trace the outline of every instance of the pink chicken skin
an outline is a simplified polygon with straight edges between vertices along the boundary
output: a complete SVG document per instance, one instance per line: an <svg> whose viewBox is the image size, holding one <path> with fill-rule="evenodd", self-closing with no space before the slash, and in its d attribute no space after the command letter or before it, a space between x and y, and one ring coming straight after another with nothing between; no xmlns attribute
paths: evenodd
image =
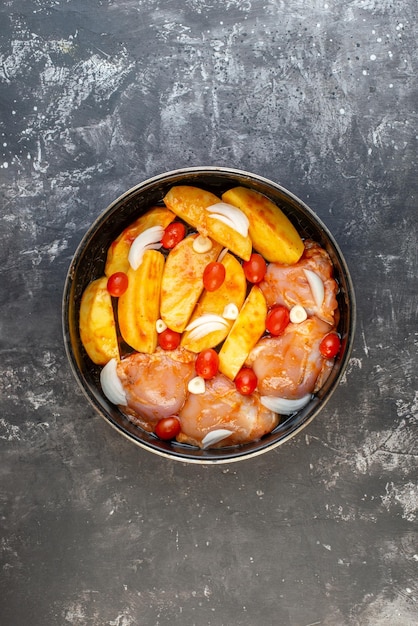
<svg viewBox="0 0 418 626"><path fill-rule="evenodd" d="M181 432L177 437L178 441L202 447L202 440L206 434L217 429L227 429L234 433L212 447L222 447L235 444L242 444L257 440L274 429L278 423L278 415L261 405L258 394L254 393L250 396L243 396L236 389L235 384L222 374L218 373L214 378L206 381L206 389L203 394L189 395L179 414L181 425Z"/></svg>
<svg viewBox="0 0 418 626"><path fill-rule="evenodd" d="M297 304L302 305L310 316L316 316L332 325L336 325L339 321L334 318L338 305L336 297L338 290L338 286L333 276L333 267L328 253L318 244L308 240L305 243L305 250L301 258L296 264L287 266L274 263L268 265L265 277L259 285L265 297L269 307L278 304L291 308ZM310 286L303 270L312 270L321 278L324 284L324 297L322 305L318 307L315 302Z"/></svg>
<svg viewBox="0 0 418 626"><path fill-rule="evenodd" d="M310 393L314 393L324 384L332 369L333 361L325 359L320 353L319 346L322 339L330 330L330 325L316 317L312 317L299 324L289 323L282 334L276 337L266 337L261 339L249 354L246 364L252 367L258 379L258 390L261 395L280 397L288 399L298 399Z"/></svg>
<svg viewBox="0 0 418 626"><path fill-rule="evenodd" d="M196 355L181 348L169 352L158 348L153 354L134 353L123 359L117 366L117 373L127 397L127 407L124 407L124 412L130 415L144 429L152 432L159 419L178 414L186 399L188 392L187 387L189 380L195 376L194 364Z"/></svg>

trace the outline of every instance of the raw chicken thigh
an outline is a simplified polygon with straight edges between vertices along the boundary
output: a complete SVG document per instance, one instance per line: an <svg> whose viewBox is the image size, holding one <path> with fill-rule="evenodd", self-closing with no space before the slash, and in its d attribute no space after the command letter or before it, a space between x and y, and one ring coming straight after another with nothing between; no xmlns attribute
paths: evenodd
<svg viewBox="0 0 418 626"><path fill-rule="evenodd" d="M188 394L187 387L189 381L195 374L194 367L195 355L181 348L168 352L158 348L153 354L135 353L124 358L117 366L117 373L127 397L127 406L124 411L134 417L143 428L148 431L153 431L156 423L161 418L177 414L183 405Z"/></svg>
<svg viewBox="0 0 418 626"><path fill-rule="evenodd" d="M283 333L276 337L263 337L252 350L247 360L247 365L252 367L258 379L258 390L261 395L280 397L290 399L298 399L317 390L324 384L332 369L333 361L325 359L319 352L319 345L322 339L330 330L329 325L316 317L312 317L299 324L289 323Z"/></svg>
<svg viewBox="0 0 418 626"><path fill-rule="evenodd" d="M270 432L278 423L278 415L261 405L258 394L254 393L250 396L243 396L236 389L235 384L222 374L218 373L213 379L206 381L206 389L204 394L189 395L185 404L179 414L181 425L181 433L177 436L178 441L203 447L202 440L209 432L219 429L231 430L233 434L224 439L217 447L227 445L247 443L258 439Z"/></svg>
<svg viewBox="0 0 418 626"><path fill-rule="evenodd" d="M334 318L338 305L336 297L338 286L333 277L333 267L328 254L320 245L311 241L305 241L305 250L301 258L296 264L287 266L274 263L269 263L264 279L259 285L264 294L269 307L278 304L291 308L296 304L302 305L310 316L314 315L334 326L339 321ZM316 302L304 270L309 270L313 272L322 280L324 287L324 298L320 307Z"/></svg>

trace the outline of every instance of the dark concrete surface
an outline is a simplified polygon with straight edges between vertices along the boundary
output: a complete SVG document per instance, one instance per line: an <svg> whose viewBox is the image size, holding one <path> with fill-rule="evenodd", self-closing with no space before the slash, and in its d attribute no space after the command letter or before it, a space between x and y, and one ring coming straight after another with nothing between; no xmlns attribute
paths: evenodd
<svg viewBox="0 0 418 626"><path fill-rule="evenodd" d="M418 616L417 477L417 301L417 0L93 0L7 0L0 7L1 352L0 477L0 624L15 626L193 626L413 626ZM61 338L61 294L71 257L88 226L123 190L155 174L191 165L221 165L250 170L282 184L308 203L336 236L351 270L358 301L358 321L355 347L345 377L323 413L291 442L254 460L212 467L170 462L135 447L95 415L70 372Z"/></svg>

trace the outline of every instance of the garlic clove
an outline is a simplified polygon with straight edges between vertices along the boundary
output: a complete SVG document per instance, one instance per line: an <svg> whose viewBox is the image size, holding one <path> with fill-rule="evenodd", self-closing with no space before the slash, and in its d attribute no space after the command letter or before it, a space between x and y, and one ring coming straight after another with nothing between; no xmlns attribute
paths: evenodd
<svg viewBox="0 0 418 626"><path fill-rule="evenodd" d="M199 234L193 241L193 245L192 246L194 251L200 254L201 253L205 253L211 250L213 246L213 244L212 240L208 237Z"/></svg>
<svg viewBox="0 0 418 626"><path fill-rule="evenodd" d="M161 333L168 328L164 321L161 318L156 321L156 330L159 335Z"/></svg>
<svg viewBox="0 0 418 626"><path fill-rule="evenodd" d="M193 378L188 382L188 391L193 394L196 395L202 394L205 392L206 388L205 382L204 378L200 377L201 376L197 376Z"/></svg>
<svg viewBox="0 0 418 626"><path fill-rule="evenodd" d="M228 320L236 320L239 314L239 310L235 303L228 303L224 308L222 315L222 317Z"/></svg>
<svg viewBox="0 0 418 626"><path fill-rule="evenodd" d="M298 324L306 320L308 316L306 311L303 306L299 305L294 305L291 309L289 314L290 320L293 323Z"/></svg>

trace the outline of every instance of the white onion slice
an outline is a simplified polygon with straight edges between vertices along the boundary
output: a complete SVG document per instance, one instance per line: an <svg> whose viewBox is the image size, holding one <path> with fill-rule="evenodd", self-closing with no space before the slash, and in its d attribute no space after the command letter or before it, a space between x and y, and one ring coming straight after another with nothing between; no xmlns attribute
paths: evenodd
<svg viewBox="0 0 418 626"><path fill-rule="evenodd" d="M206 314L197 318L187 326L185 330L190 332L189 339L192 341L200 339L210 333L219 330L223 330L229 326L227 321L223 317L213 314Z"/></svg>
<svg viewBox="0 0 418 626"><path fill-rule="evenodd" d="M213 332L223 330L226 328L226 325L219 322L210 322L197 327L191 331L190 330L189 339L192 341L198 340Z"/></svg>
<svg viewBox="0 0 418 626"><path fill-rule="evenodd" d="M164 321L161 318L156 321L156 330L159 335L161 333L168 328Z"/></svg>
<svg viewBox="0 0 418 626"><path fill-rule="evenodd" d="M149 249L158 249L162 247L161 240L164 233L164 228L160 226L154 226L147 229L137 236L131 245L128 256L128 260L133 270L136 270L141 264L144 252Z"/></svg>
<svg viewBox="0 0 418 626"><path fill-rule="evenodd" d="M203 377L197 376L193 378L188 382L188 391L191 393L196 395L204 393L206 389L205 380Z"/></svg>
<svg viewBox="0 0 418 626"><path fill-rule="evenodd" d="M295 412L301 409L308 404L312 397L312 394L307 394L302 397L298 399L292 400L279 397L269 396L260 396L260 401L262 405L271 410L279 414L286 415L290 415Z"/></svg>
<svg viewBox="0 0 418 626"><path fill-rule="evenodd" d="M234 206L224 202L220 202L205 208L212 218L219 220L231 227L244 237L248 237L249 221L246 215L241 210Z"/></svg>
<svg viewBox="0 0 418 626"><path fill-rule="evenodd" d="M193 241L193 242L192 246L194 251L198 253L205 253L211 250L213 246L213 242L210 238L203 235L198 235Z"/></svg>
<svg viewBox="0 0 418 626"><path fill-rule="evenodd" d="M228 320L236 320L239 314L239 310L236 304L234 303L228 303L224 308L222 315L222 317Z"/></svg>
<svg viewBox="0 0 418 626"><path fill-rule="evenodd" d="M317 307L321 307L323 302L325 293L324 288L324 284L322 280L319 275L312 271L308 269L303 269L304 272L309 284L315 303Z"/></svg>
<svg viewBox="0 0 418 626"><path fill-rule="evenodd" d="M228 325L224 318L218 315L209 313L198 317L187 325L185 329L186 331L190 331L201 325L216 322L220 323L224 325Z"/></svg>
<svg viewBox="0 0 418 626"><path fill-rule="evenodd" d="M307 313L303 306L302 306L298 304L292 307L289 314L291 323L295 323L298 324L306 320L307 318Z"/></svg>
<svg viewBox="0 0 418 626"><path fill-rule="evenodd" d="M233 431L226 429L217 429L207 433L202 440L202 447L205 449L210 447L221 441L231 435Z"/></svg>
<svg viewBox="0 0 418 626"><path fill-rule="evenodd" d="M228 252L229 251L228 248L223 248L220 253L217 259L218 262L221 262Z"/></svg>
<svg viewBox="0 0 418 626"><path fill-rule="evenodd" d="M114 357L105 365L100 374L100 381L103 392L110 402L116 405L126 406L127 400L125 392L117 373L117 361Z"/></svg>

